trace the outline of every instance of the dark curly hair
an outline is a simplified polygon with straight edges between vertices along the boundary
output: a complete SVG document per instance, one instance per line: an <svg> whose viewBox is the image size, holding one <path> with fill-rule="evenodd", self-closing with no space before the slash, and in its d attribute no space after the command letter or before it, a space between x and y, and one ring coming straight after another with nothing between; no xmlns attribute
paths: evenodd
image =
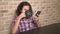
<svg viewBox="0 0 60 34"><path fill-rule="evenodd" d="M29 6L29 9L32 13L33 14L31 5L27 2L21 2L18 6L16 11L16 15L19 16L21 13L21 9L22 11L23 6Z"/></svg>

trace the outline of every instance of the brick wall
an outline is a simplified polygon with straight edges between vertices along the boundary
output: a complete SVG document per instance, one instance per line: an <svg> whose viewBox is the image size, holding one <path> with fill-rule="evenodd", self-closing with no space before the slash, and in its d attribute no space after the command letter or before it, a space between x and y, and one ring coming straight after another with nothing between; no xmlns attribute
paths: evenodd
<svg viewBox="0 0 60 34"><path fill-rule="evenodd" d="M28 1L32 6L34 13L36 13L34 12L40 10L41 12L40 17L39 15L40 19L39 17L40 21L40 23L38 23L42 25L40 26L44 26L49 25L55 23L60 23L60 0L0 0L0 34L10 34L11 23L13 18L15 15L15 11L19 3L23 1Z"/></svg>

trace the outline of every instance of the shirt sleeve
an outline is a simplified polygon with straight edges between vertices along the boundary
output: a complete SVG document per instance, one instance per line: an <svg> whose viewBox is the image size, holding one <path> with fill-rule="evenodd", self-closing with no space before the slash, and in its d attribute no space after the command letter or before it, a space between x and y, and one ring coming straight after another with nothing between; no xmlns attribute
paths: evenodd
<svg viewBox="0 0 60 34"><path fill-rule="evenodd" d="M37 27L38 27L36 20L35 21L34 17L32 17L32 22L36 28Z"/></svg>

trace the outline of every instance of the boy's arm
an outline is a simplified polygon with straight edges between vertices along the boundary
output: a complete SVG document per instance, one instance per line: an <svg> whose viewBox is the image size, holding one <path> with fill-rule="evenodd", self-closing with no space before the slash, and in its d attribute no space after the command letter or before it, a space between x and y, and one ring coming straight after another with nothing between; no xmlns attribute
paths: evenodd
<svg viewBox="0 0 60 34"><path fill-rule="evenodd" d="M33 16L34 19L37 23L38 27L41 27L41 23L40 22L39 17L35 16Z"/></svg>

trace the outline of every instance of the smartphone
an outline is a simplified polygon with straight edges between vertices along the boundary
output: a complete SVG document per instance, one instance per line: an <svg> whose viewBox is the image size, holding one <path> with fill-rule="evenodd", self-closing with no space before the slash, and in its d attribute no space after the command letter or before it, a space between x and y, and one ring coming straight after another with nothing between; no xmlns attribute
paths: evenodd
<svg viewBox="0 0 60 34"><path fill-rule="evenodd" d="M39 16L41 12L42 11L37 11L36 16L39 17Z"/></svg>

